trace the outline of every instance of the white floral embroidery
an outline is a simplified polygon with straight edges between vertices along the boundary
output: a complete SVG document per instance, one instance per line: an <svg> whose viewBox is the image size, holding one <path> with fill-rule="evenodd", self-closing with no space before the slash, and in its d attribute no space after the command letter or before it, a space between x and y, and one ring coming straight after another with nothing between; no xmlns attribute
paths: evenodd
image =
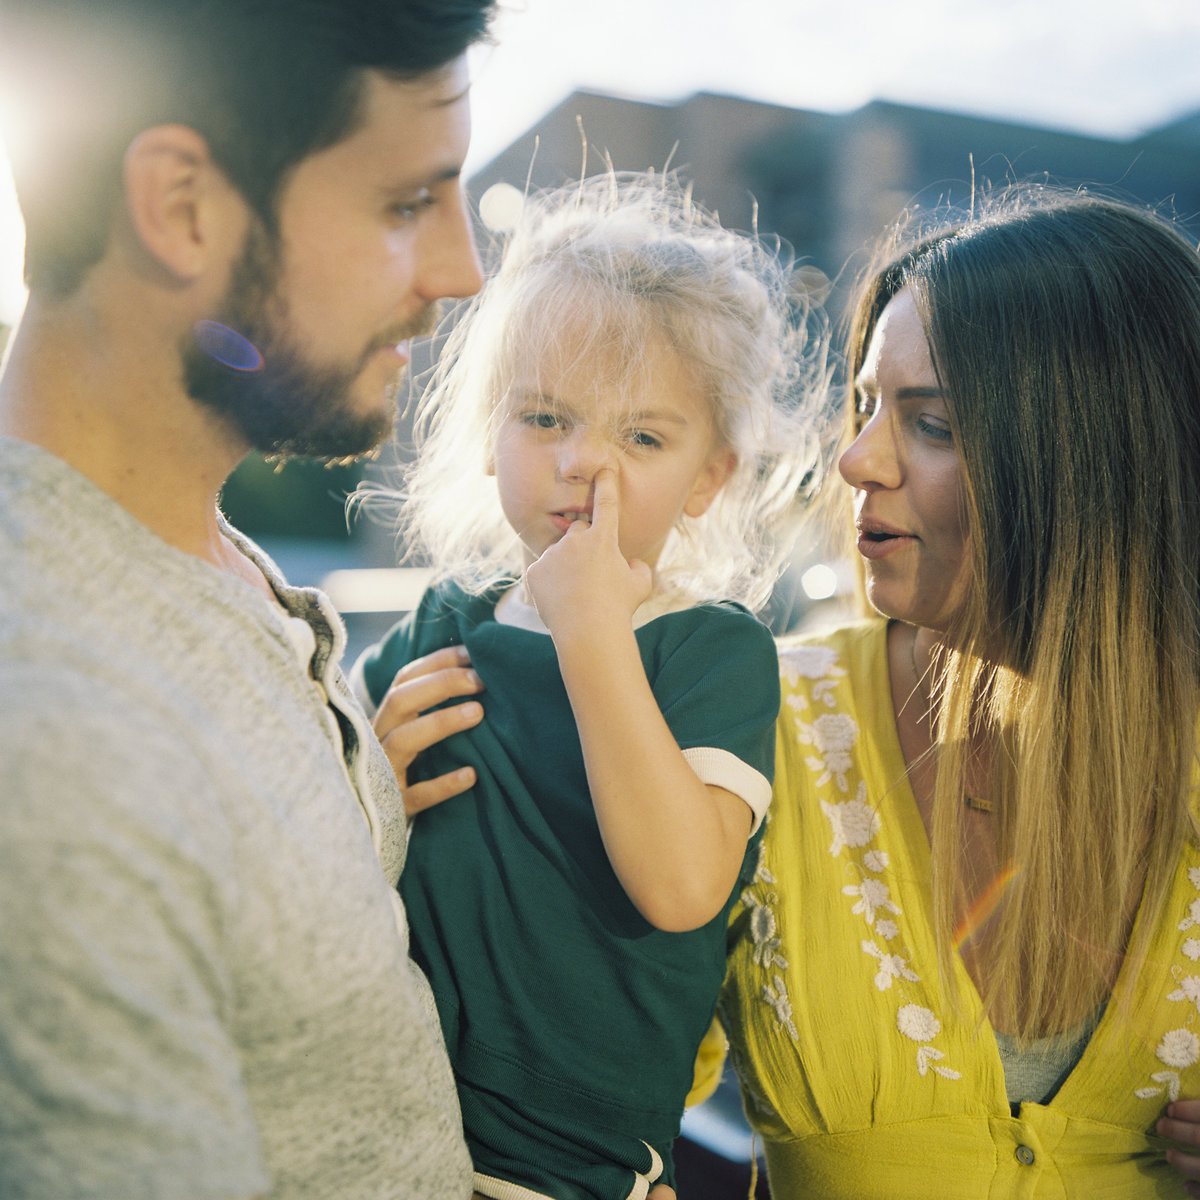
<svg viewBox="0 0 1200 1200"><path fill-rule="evenodd" d="M1166 1066L1181 1069L1194 1065L1200 1058L1200 1038L1192 1030L1180 1028L1167 1032L1156 1049L1156 1055Z"/></svg>
<svg viewBox="0 0 1200 1200"><path fill-rule="evenodd" d="M836 704L835 691L838 679L844 678L847 672L837 664L837 653L832 648L823 646L802 646L784 651L780 656L781 674L784 680L794 687L801 677L814 681L812 689L813 699L830 708Z"/></svg>
<svg viewBox="0 0 1200 1200"><path fill-rule="evenodd" d="M780 667L783 678L794 687L801 677L816 681L845 676L845 671L838 664L838 653L831 647L820 645L808 645L789 648L780 654Z"/></svg>
<svg viewBox="0 0 1200 1200"><path fill-rule="evenodd" d="M1166 1031L1156 1048L1156 1056L1168 1069L1150 1074L1151 1082L1161 1086L1147 1086L1134 1089L1134 1095L1140 1099L1149 1100L1161 1097L1165 1091L1168 1102L1176 1101L1181 1093L1180 1072L1200 1062L1200 1036L1191 1028L1185 1026ZM1191 1004L1200 1016L1200 975L1186 973L1186 968L1177 967L1172 970L1178 986L1166 996L1169 1001ZM1188 903L1187 914L1177 927L1182 933L1200 926L1200 896ZM1200 960L1200 938L1193 936L1184 938L1179 949L1183 957L1194 963ZM1187 868L1187 879L1200 892L1200 865ZM1189 1013L1188 1022L1197 1019Z"/></svg>
<svg viewBox="0 0 1200 1200"><path fill-rule="evenodd" d="M822 800L820 804L833 829L833 840L829 853L836 857L845 847L859 848L869 843L880 830L881 820L877 811L865 802L866 786L862 782L854 800L835 804L830 804Z"/></svg>
<svg viewBox="0 0 1200 1200"><path fill-rule="evenodd" d="M768 904L761 903L751 892L747 891L742 895L742 900L750 912L750 931L754 949L753 956L758 965L768 968L776 966L786 969L788 965L786 958L780 953L781 945L774 913Z"/></svg>
<svg viewBox="0 0 1200 1200"><path fill-rule="evenodd" d="M821 760L807 759L809 766L823 771L817 781L819 787L831 779L835 780L841 792L847 790L846 773L853 764L851 753L857 740L859 726L846 714L831 713L818 716L810 728L810 738L821 756Z"/></svg>
<svg viewBox="0 0 1200 1200"><path fill-rule="evenodd" d="M1180 1096L1180 1083L1178 1073L1174 1071L1156 1072L1150 1077L1153 1081L1167 1085L1167 1093L1169 1102L1175 1102ZM1141 1099L1149 1099L1162 1095L1163 1088L1145 1088L1135 1089L1135 1096Z"/></svg>
<svg viewBox="0 0 1200 1200"><path fill-rule="evenodd" d="M1193 975L1189 975L1182 980L1179 988L1167 996L1170 1001L1191 1001L1200 1013L1200 977Z"/></svg>
<svg viewBox="0 0 1200 1200"><path fill-rule="evenodd" d="M918 1048L916 1058L919 1074L923 1076L931 1069L937 1074L947 1079L956 1080L961 1079L961 1073L946 1067L931 1064L941 1060L945 1057L943 1052L932 1046L925 1045Z"/></svg>
<svg viewBox="0 0 1200 1200"><path fill-rule="evenodd" d="M889 887L880 880L867 878L858 886L850 885L842 888L844 894L860 897L851 910L856 915L863 914L868 924L876 925L876 912L881 909L894 914L900 914L901 910L889 897Z"/></svg>
<svg viewBox="0 0 1200 1200"><path fill-rule="evenodd" d="M931 1010L915 1003L910 1003L901 1006L897 1014L897 1027L904 1036L917 1043L928 1043L940 1033L942 1028L941 1022ZM937 1074L948 1079L961 1079L961 1073L948 1068L936 1065L946 1057L942 1051L930 1045L922 1044L918 1048L916 1058L918 1073L924 1077L931 1068Z"/></svg>
<svg viewBox="0 0 1200 1200"><path fill-rule="evenodd" d="M766 862L766 842L764 838L759 841L754 879L773 885L777 882Z"/></svg>
<svg viewBox="0 0 1200 1200"><path fill-rule="evenodd" d="M941 1022L931 1010L914 1003L902 1005L897 1014L897 1028L909 1039L918 1042L926 1042L932 1040L941 1030Z"/></svg>
<svg viewBox="0 0 1200 1200"><path fill-rule="evenodd" d="M774 1011L777 1023L788 1031L793 1041L798 1040L798 1033L793 1022L792 1009L784 978L780 974L776 974L769 985L764 985L763 992L765 998Z"/></svg>
<svg viewBox="0 0 1200 1200"><path fill-rule="evenodd" d="M1200 898L1198 898L1189 905L1187 917L1179 923L1178 928L1181 932L1200 925Z"/></svg>
<svg viewBox="0 0 1200 1200"><path fill-rule="evenodd" d="M817 747L827 759L832 755L838 755L838 764L841 769L848 769L851 764L849 752L854 747L858 733L858 726L852 718L844 714L833 713L819 715L813 723L814 739Z"/></svg>
<svg viewBox="0 0 1200 1200"><path fill-rule="evenodd" d="M872 940L863 940L861 944L862 950L879 961L880 968L875 977L874 982L878 990L883 991L888 990L897 979L905 979L911 982L919 982L919 976L912 971L908 965L908 961L904 956L888 954Z"/></svg>
<svg viewBox="0 0 1200 1200"><path fill-rule="evenodd" d="M882 829L881 815L869 802L866 783L861 777L853 755L859 739L859 727L849 713L819 709L837 709L839 681L847 677L835 651L825 645L788 648L781 653L781 677L794 689L785 698L785 710L791 714L798 743L813 750L803 761L825 794L817 798L833 833L828 853L836 858L849 851L847 866L857 881L841 889L854 900L849 912L862 917L869 936L860 940L862 951L876 961L875 988L896 995L898 1033L917 1043L916 1070L922 1078L932 1073L948 1080L960 1080L961 1074L944 1064L945 1052L931 1042L942 1034L942 1023L929 1008L909 1002L910 985L921 982L905 954L891 952L884 944L900 937L903 912L881 875L892 865L886 851L872 844ZM778 1027L799 1042L785 978L776 968L787 969L778 925L775 877L762 865L742 899L748 912L753 959L765 973L761 994ZM819 714L809 720L815 706Z"/></svg>

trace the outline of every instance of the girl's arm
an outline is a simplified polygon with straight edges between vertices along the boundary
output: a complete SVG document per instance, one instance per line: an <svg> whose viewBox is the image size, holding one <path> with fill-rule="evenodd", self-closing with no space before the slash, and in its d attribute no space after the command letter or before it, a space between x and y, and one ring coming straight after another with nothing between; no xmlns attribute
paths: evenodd
<svg viewBox="0 0 1200 1200"><path fill-rule="evenodd" d="M590 790L607 854L626 893L648 922L663 930L684 931L704 925L720 911L733 889L745 852L753 816L747 803L731 792L702 783L688 764L659 709L646 676L632 625L633 612L650 594L651 574L644 562L625 562L618 545L618 490L614 472L606 468L597 473L591 526L578 522L528 570L528 585L540 615L551 633L580 736Z"/></svg>

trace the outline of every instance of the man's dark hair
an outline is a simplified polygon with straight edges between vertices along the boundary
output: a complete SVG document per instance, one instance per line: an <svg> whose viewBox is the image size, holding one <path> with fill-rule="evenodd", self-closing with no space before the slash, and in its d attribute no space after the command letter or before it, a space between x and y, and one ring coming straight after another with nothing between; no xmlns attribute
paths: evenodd
<svg viewBox="0 0 1200 1200"><path fill-rule="evenodd" d="M290 169L307 156L348 136L359 119L364 70L375 69L400 78L420 76L447 64L484 36L496 0L0 0L0 68L5 104L14 119L9 153L27 232L25 276L31 290L68 295L105 250L126 148L140 131L166 122L186 125L205 137L215 160L268 228L274 231L276 199Z"/></svg>

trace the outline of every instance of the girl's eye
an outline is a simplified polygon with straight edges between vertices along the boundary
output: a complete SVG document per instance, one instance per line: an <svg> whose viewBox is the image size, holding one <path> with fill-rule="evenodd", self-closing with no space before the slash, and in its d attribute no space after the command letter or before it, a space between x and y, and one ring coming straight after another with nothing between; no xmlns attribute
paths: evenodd
<svg viewBox="0 0 1200 1200"><path fill-rule="evenodd" d="M536 410L522 414L521 421L532 428L550 430L558 428L560 424L559 418L552 412L541 410Z"/></svg>
<svg viewBox="0 0 1200 1200"><path fill-rule="evenodd" d="M639 448L656 449L661 448L663 443L657 436L645 430L632 430L627 434L626 439L630 444Z"/></svg>
<svg viewBox="0 0 1200 1200"><path fill-rule="evenodd" d="M939 442L948 443L953 440L953 433L949 423L939 418L928 415L922 415L917 418L917 427L923 435Z"/></svg>

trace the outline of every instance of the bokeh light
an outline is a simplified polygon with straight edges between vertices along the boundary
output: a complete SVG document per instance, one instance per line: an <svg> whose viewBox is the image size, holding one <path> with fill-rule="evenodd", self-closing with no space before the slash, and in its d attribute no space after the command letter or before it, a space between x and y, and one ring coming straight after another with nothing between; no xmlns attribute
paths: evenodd
<svg viewBox="0 0 1200 1200"><path fill-rule="evenodd" d="M508 183L501 182L489 187L480 198L479 205L480 218L488 229L495 233L503 233L512 230L519 220L524 204L524 198L520 190Z"/></svg>
<svg viewBox="0 0 1200 1200"><path fill-rule="evenodd" d="M839 582L837 572L828 564L817 564L804 571L801 577L801 586L806 596L812 600L821 600L833 598L838 592Z"/></svg>

